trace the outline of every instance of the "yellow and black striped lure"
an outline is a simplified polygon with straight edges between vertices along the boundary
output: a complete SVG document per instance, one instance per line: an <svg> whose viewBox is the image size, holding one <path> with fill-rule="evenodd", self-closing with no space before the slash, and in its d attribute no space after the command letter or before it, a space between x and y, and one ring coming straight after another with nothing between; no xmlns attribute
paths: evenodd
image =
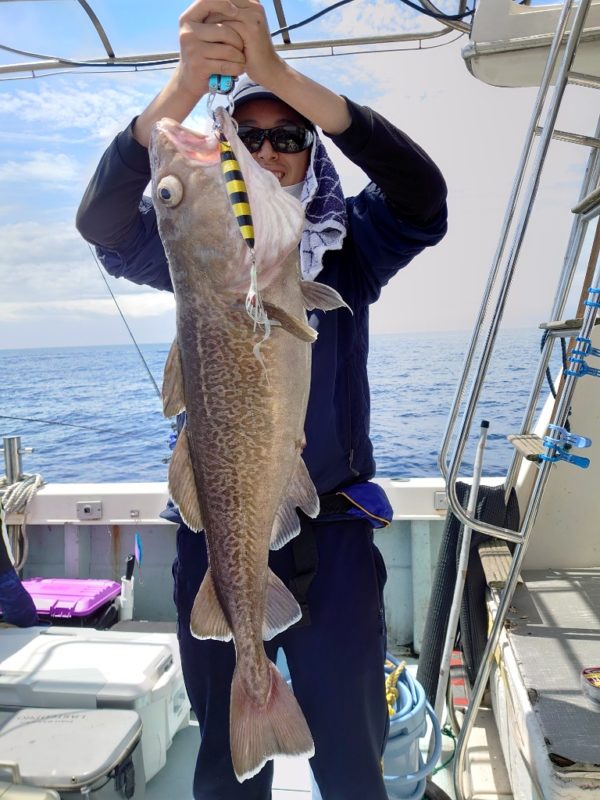
<svg viewBox="0 0 600 800"><path fill-rule="evenodd" d="M245 182L238 162L228 141L220 140L220 150L221 167L225 180L226 187L234 214L244 240L250 249L254 249L255 239L253 222Z"/></svg>

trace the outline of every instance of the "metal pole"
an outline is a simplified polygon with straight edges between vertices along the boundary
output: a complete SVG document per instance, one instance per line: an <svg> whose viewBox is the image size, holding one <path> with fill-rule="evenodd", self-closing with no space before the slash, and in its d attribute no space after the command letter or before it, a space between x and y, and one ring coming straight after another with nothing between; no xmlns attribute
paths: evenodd
<svg viewBox="0 0 600 800"><path fill-rule="evenodd" d="M463 422L447 478L447 490L449 506L458 518L467 525L471 524L474 530L494 534L493 527L467 518L457 497L455 482L461 463L476 406L487 370L498 329L501 321L519 254L538 190L542 171L563 94L567 84L569 71L584 24L591 0L582 0L576 12L556 81L555 91L550 104L528 190L525 206L521 212L514 241L509 255L506 269L500 292L470 397L468 401ZM509 540L514 540L514 531L511 536L506 529L497 528L496 535ZM571 4L570 0L566 0L564 8L570 8ZM525 526L520 534L525 535Z"/></svg>
<svg viewBox="0 0 600 800"><path fill-rule="evenodd" d="M21 445L21 437L17 436L15 437L4 437L2 451L4 455L5 471L8 486L17 482L22 478Z"/></svg>
<svg viewBox="0 0 600 800"><path fill-rule="evenodd" d="M572 226L559 283L553 305L548 320L558 320L562 318L578 263L587 230L588 223L583 221L580 215L576 215ZM542 352L519 434L524 434L530 431L542 387L554 345L553 337L548 336ZM588 160L585 176L580 193L580 200L589 195L592 188L597 185L600 174L600 150L593 149ZM516 483L521 463L520 455L515 452L506 476L505 485L507 497ZM600 137L600 119L596 128L595 137Z"/></svg>
<svg viewBox="0 0 600 800"><path fill-rule="evenodd" d="M437 719L441 721L449 678L452 655L459 621L461 604L468 566L472 533L472 528L465 526L463 529L457 573L443 651L440 665L434 710ZM477 447L474 464L472 482L469 495L468 506L468 515L475 518L481 477L483 466L483 459L489 426L489 421L483 420L480 427L480 436ZM433 751L434 736L432 734L429 751Z"/></svg>
<svg viewBox="0 0 600 800"><path fill-rule="evenodd" d="M21 437L3 437L3 446L0 451L4 456L6 480L8 486L18 482L23 478L21 454L25 453L32 452L32 448L21 448ZM15 563L19 562L20 536L20 526L16 525L7 525L6 527L9 543Z"/></svg>
<svg viewBox="0 0 600 800"><path fill-rule="evenodd" d="M541 467L536 490L525 515L523 526L525 534L523 543L516 546L507 580L495 617L472 693L468 711L463 722L457 745L454 768L454 781L456 793L456 800L466 800L466 794L464 790L464 767L466 755L466 746L476 718L483 696L507 613L511 603L530 539L529 533L533 527L541 502L542 495L553 465L551 461L545 461ZM563 427L568 415L578 376L570 375L565 378L564 390L559 402L556 416L557 424ZM590 338L597 315L597 308L588 307L583 316L581 336ZM593 286L597 288L600 281L600 264L594 275Z"/></svg>
<svg viewBox="0 0 600 800"><path fill-rule="evenodd" d="M510 606L529 542L530 536L541 502L542 495L553 464L549 461L544 461L539 473L538 482L526 512L523 525L524 539L515 549L511 566L486 647L472 693L471 701L458 739L454 769L454 780L457 800L465 800L466 796L463 783L466 746L481 703L507 613ZM556 417L556 425L565 426L577 382L583 374L581 366L577 370L571 369L571 373L565 377L563 392L557 404ZM599 310L593 306L587 306L583 315L580 337L590 338ZM600 288L600 261L596 267L591 288Z"/></svg>
<svg viewBox="0 0 600 800"><path fill-rule="evenodd" d="M572 0L567 0L561 12L555 37L550 48L549 54L538 92L513 186L502 225L500 239L495 253L469 347L464 363L463 372L458 385L438 458L438 466L444 478L448 479L448 452L455 429L460 410L461 401L468 381L493 290L504 254L525 175L526 167L532 151L538 125L542 112L560 50L560 45L567 23Z"/></svg>

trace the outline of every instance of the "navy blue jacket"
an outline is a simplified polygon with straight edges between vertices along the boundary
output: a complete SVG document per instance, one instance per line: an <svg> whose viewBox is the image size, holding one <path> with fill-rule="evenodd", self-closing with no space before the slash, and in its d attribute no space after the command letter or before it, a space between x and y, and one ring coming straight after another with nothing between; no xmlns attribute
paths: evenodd
<svg viewBox="0 0 600 800"><path fill-rule="evenodd" d="M319 494L330 493L356 482L369 480L376 472L369 432L370 404L367 370L369 305L377 300L384 285L425 247L434 245L446 234L446 187L442 175L430 158L410 139L373 110L347 100L352 118L351 127L341 135L330 137L345 155L364 170L371 182L357 196L346 198L349 228L341 250L326 252L318 280L336 288L354 312L343 309L311 313L309 320L320 334L313 348L311 389L305 428L307 443L303 455ZM77 214L77 226L83 237L96 246L103 265L111 275L172 292L167 260L158 232L155 213L150 200L141 196L151 176L147 150L134 141L130 127L118 135L105 153L87 189Z"/></svg>

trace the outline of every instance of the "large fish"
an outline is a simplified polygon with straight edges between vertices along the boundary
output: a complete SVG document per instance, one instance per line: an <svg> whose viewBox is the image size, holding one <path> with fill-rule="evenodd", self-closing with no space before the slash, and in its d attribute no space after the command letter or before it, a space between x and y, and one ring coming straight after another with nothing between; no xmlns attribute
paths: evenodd
<svg viewBox="0 0 600 800"><path fill-rule="evenodd" d="M337 293L325 285L300 280L297 250L305 218L300 203L281 188L275 177L257 164L240 141L228 114L218 111L220 123L244 177L253 223L252 232L237 175L223 173L219 136L197 134L166 118L155 125L150 146L153 200L175 290L177 335L166 363L163 387L164 414L171 416L186 408L187 422L178 439L169 470L169 490L189 528L206 531L209 567L194 603L190 631L199 639L235 640L236 660L230 699L230 736L232 763L239 781L252 777L276 754L314 754L314 747L308 726L293 694L265 652L263 643L300 619L300 608L290 592L268 567L268 550L281 547L300 531L297 507L313 518L319 511L318 496L301 457L310 379L311 345L317 333L308 325L305 308L331 309L345 304ZM263 308L270 322L257 326L247 312L252 259L249 244L254 244L258 294L250 296L249 309Z"/></svg>

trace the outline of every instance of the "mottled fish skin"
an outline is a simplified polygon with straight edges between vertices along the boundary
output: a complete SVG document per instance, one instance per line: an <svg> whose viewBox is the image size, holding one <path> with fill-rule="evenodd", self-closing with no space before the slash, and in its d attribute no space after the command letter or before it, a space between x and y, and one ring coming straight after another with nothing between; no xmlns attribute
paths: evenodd
<svg viewBox="0 0 600 800"><path fill-rule="evenodd" d="M176 353L165 373L165 396L176 398L165 402L171 413L185 405L187 418L180 459L170 473L170 489L189 525L198 529L200 519L206 532L210 573L199 593L192 618L192 632L200 638L229 638L229 628L235 641L237 664L232 687L232 758L239 781L252 776L277 752L313 754L312 740L301 711L264 651L266 617L269 637L299 619L298 605L268 569L268 556L276 514L298 481L303 485L303 497L292 497L292 510L298 505L313 517L318 513L318 498L301 459L304 421L309 392L312 331L308 327L299 271L297 249L304 218L299 204L247 155L230 125L227 134L236 154L242 161L256 228L259 286L263 298L284 322L272 326L269 337L260 345L260 361L253 350L263 337L262 329L255 329L244 307L249 282L249 251L240 234L225 188L215 136L200 138L165 119L154 128L151 144L153 198L175 292L177 325ZM248 742L263 736L254 729L254 716L260 721L280 699L284 705L276 712L275 732L268 730L263 744ZM183 446L187 442L193 475L187 481ZM273 261L268 244L282 239L281 254ZM293 335L286 327L287 316L299 322L300 335ZM264 186L275 198L271 208L263 208ZM187 502L196 492L198 513ZM161 198L167 185L170 201Z"/></svg>

